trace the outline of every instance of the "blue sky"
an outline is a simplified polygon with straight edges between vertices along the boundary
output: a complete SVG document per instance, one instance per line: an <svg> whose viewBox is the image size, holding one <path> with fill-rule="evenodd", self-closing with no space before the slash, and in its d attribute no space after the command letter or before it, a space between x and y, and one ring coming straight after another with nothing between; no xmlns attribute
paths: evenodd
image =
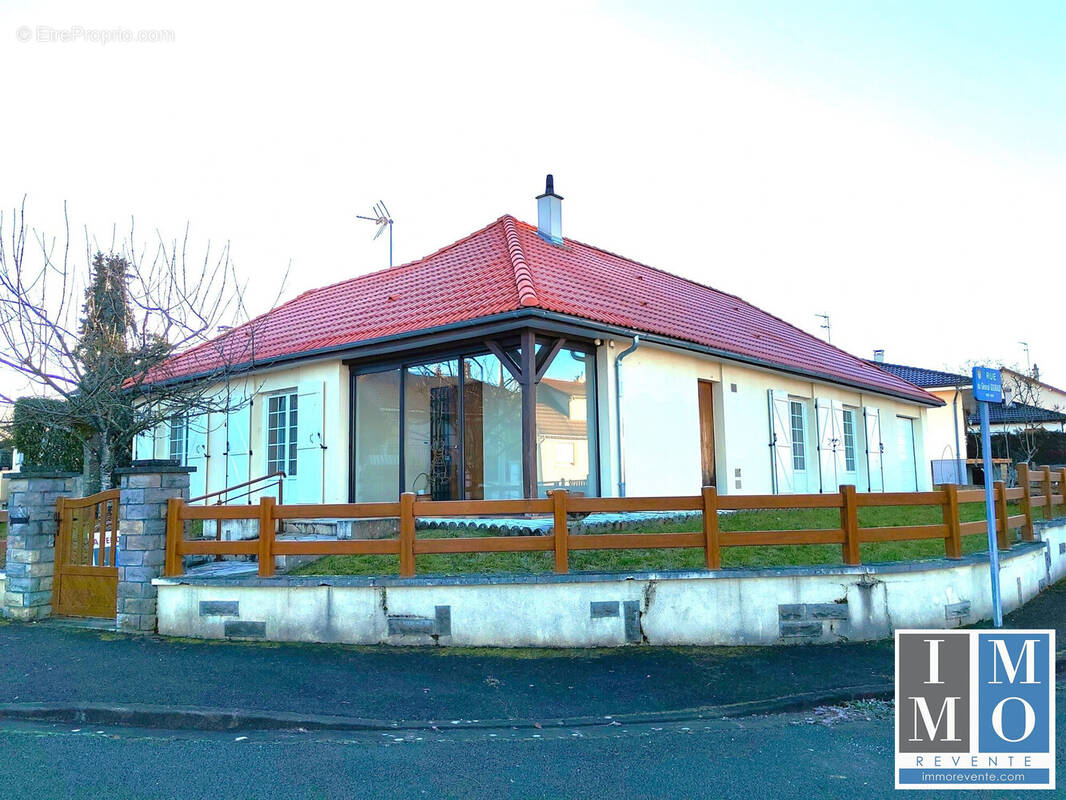
<svg viewBox="0 0 1066 800"><path fill-rule="evenodd" d="M880 106L920 124L941 127L952 136L1005 149L1024 148L1025 157L1062 159L1066 150L1066 2L987 2L882 0L878 2L764 2L627 3L627 14L640 24L685 42L690 48L714 48L745 68L800 90L839 96L841 102Z"/></svg>

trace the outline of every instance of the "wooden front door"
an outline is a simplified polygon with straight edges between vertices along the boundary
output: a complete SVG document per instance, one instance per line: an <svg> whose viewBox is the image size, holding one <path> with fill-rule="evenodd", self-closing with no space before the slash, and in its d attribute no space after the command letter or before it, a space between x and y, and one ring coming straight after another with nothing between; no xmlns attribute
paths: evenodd
<svg viewBox="0 0 1066 800"><path fill-rule="evenodd" d="M702 477L702 486L716 486L713 405L713 382L700 380L698 384L699 417L701 445Z"/></svg>
<svg viewBox="0 0 1066 800"><path fill-rule="evenodd" d="M53 611L56 615L108 618L116 618L118 572L117 561L119 490L113 489L84 498L60 498L57 502L57 512L60 521L55 546L55 569L53 583Z"/></svg>

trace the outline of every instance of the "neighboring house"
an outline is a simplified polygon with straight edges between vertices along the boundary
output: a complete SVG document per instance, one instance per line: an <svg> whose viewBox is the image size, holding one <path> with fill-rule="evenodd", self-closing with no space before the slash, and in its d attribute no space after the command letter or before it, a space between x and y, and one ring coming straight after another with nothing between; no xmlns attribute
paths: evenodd
<svg viewBox="0 0 1066 800"><path fill-rule="evenodd" d="M989 414L990 430L993 435L1008 433L1017 434L1040 429L1057 432L1066 431L1066 413L1019 403L1007 405L993 404L989 406ZM970 412L968 419L970 424L976 426L981 424L977 412Z"/></svg>
<svg viewBox="0 0 1066 800"><path fill-rule="evenodd" d="M944 406L930 409L926 416L925 441L925 452L929 462L931 478L934 485L946 483L966 483L966 440L968 412L967 398L972 398L970 377L949 372L885 362L879 355L884 351L876 351L874 359L870 363L907 381L922 388L943 401Z"/></svg>
<svg viewBox="0 0 1066 800"><path fill-rule="evenodd" d="M254 360L216 391L233 399L232 411L179 421L136 442L136 457L176 457L194 468L193 495L280 470L286 471L286 502L394 501L402 490L442 498L488 499L542 496L555 486L601 496L696 494L701 485L716 484L722 493L835 492L845 482L867 491L927 489L926 410L943 405L939 398L728 294L562 236L561 201L550 180L539 198L537 227L506 216L418 261L304 293L251 323L224 333L211 343L176 355L150 377L157 382L196 380L219 366L219 354L244 352L254 338Z"/></svg>
<svg viewBox="0 0 1066 800"><path fill-rule="evenodd" d="M1029 376L1006 367L1001 368L1006 396L1013 401L1010 406L999 410L992 409L992 430L997 433L1009 432L1016 433L1028 430L1040 429L1063 432L1066 419L1066 391L1039 380L1039 370L1034 364L1033 375ZM972 415L977 413L971 396L968 407Z"/></svg>

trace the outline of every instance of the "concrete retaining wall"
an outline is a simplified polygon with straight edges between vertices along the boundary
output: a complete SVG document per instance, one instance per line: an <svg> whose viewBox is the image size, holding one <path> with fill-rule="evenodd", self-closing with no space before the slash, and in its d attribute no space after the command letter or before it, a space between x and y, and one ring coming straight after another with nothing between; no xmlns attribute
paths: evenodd
<svg viewBox="0 0 1066 800"><path fill-rule="evenodd" d="M987 559L975 554L963 559L847 567L549 576L465 576L461 578L193 578L157 579L159 633L178 636L367 644L586 647L644 643L658 645L758 645L881 639L897 628L947 628L973 623L992 616ZM1008 613L1066 574L1066 519L1038 526L1038 542L1017 545L1001 557L1004 606Z"/></svg>

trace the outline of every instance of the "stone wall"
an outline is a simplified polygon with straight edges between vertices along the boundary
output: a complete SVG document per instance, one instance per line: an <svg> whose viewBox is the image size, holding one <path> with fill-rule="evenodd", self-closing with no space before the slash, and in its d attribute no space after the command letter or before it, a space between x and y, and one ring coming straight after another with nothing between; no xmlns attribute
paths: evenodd
<svg viewBox="0 0 1066 800"><path fill-rule="evenodd" d="M26 621L46 618L51 614L55 540L58 530L56 503L59 497L80 495L81 476L73 473L18 473L10 476L9 513L8 533L6 541L6 579L3 598L3 617Z"/></svg>
<svg viewBox="0 0 1066 800"><path fill-rule="evenodd" d="M117 470L121 492L118 553L117 628L132 632L153 632L156 627L157 588L151 582L162 574L165 555L167 501L172 498L188 499L191 467L153 465L149 467L135 467Z"/></svg>

